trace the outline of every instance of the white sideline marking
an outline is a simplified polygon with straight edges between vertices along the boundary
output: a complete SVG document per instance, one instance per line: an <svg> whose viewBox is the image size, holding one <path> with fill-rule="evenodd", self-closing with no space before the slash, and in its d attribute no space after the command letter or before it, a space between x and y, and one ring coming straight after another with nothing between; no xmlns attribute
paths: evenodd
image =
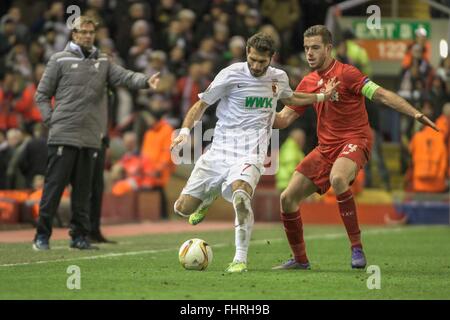
<svg viewBox="0 0 450 320"><path fill-rule="evenodd" d="M39 264L43 264L55 262L65 262L83 260L92 260L104 258L109 258L125 256L130 256L146 254L153 254L177 250L180 248L165 248L167 249L133 251L127 252L111 253L99 255L79 257L74 258L62 259L46 260L40 261L5 264L0 265L0 267L10 267L30 265ZM345 233L334 233L318 235L305 236L305 240L319 240L317 239L330 240L345 237L348 235L344 232ZM372 235L395 232L400 232L404 231L404 228L395 228L391 229L377 229L364 231L362 234L365 235ZM270 242L286 241L286 238L275 238L273 239L269 239L257 240L251 241L251 244L264 244ZM234 243L221 243L211 246L214 247L224 247L232 245L234 246Z"/></svg>

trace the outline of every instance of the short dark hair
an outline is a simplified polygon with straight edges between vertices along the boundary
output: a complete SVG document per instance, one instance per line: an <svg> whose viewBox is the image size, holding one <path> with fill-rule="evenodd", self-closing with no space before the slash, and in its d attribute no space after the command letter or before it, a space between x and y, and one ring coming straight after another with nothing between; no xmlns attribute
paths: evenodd
<svg viewBox="0 0 450 320"><path fill-rule="evenodd" d="M304 37L309 37L316 36L320 35L324 44L326 45L328 44L332 44L332 35L330 31L323 25L314 25L306 30L304 33Z"/></svg>
<svg viewBox="0 0 450 320"><path fill-rule="evenodd" d="M253 48L258 51L263 52L269 52L271 57L275 52L275 42L271 36L269 34L260 32L261 33L257 33L250 37L247 41L247 48Z"/></svg>

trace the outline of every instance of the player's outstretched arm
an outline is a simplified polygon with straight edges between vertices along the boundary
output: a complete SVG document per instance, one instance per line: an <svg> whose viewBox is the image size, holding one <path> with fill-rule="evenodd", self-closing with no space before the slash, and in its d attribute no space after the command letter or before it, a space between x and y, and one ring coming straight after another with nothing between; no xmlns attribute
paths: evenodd
<svg viewBox="0 0 450 320"><path fill-rule="evenodd" d="M332 78L326 83L325 87L325 91L323 93L315 94L295 91L290 98L286 98L281 100L285 105L296 106L300 106L309 105L318 102L326 101L330 99L334 93L340 82L336 78Z"/></svg>
<svg viewBox="0 0 450 320"><path fill-rule="evenodd" d="M199 121L203 115L204 112L208 106L208 104L202 100L199 100L190 108L183 122L182 127L180 131L178 136L174 139L171 145L171 150L178 145L182 146L183 144L187 142L190 134L190 131L193 127L196 121Z"/></svg>
<svg viewBox="0 0 450 320"><path fill-rule="evenodd" d="M288 107L284 107L281 112L276 113L275 120L273 126L274 129L283 129L287 127L299 117L299 114L292 109Z"/></svg>
<svg viewBox="0 0 450 320"><path fill-rule="evenodd" d="M388 90L381 87L378 87L374 93L373 100L380 102L392 108L397 111L414 118L421 123L430 127L437 131L440 131L435 124L427 117L416 109L403 98L393 92Z"/></svg>

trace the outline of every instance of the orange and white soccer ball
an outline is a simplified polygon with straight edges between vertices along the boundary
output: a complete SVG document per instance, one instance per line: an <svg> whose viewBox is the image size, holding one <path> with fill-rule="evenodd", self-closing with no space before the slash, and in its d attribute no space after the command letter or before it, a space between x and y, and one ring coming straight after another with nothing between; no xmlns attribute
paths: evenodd
<svg viewBox="0 0 450 320"><path fill-rule="evenodd" d="M179 250L179 260L181 264L185 269L190 270L205 270L212 261L213 259L213 253L211 248L204 240L195 238L186 241L182 244Z"/></svg>

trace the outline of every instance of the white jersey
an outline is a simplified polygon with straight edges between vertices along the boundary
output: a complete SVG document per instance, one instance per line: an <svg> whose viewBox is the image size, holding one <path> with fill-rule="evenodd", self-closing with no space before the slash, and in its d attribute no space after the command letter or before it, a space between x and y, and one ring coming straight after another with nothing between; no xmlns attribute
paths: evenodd
<svg viewBox="0 0 450 320"><path fill-rule="evenodd" d="M220 71L205 92L199 94L199 98L210 105L214 103L220 99L216 112L218 119L215 129L211 151L220 152L224 152L226 160L231 155L233 159L245 157L254 158L261 162L265 159L275 117L277 100L291 97L293 93L286 73L282 70L269 66L265 74L260 77L254 77L250 72L247 62L233 64Z"/></svg>

